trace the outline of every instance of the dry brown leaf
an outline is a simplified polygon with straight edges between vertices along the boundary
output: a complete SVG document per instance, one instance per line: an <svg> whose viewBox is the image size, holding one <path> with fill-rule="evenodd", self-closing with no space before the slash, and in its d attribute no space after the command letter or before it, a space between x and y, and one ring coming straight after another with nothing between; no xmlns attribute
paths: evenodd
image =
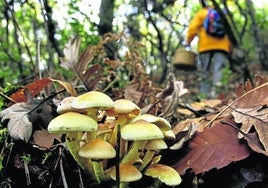
<svg viewBox="0 0 268 188"><path fill-rule="evenodd" d="M69 83L61 80L51 79L53 81L58 83L65 88L68 93L72 96L77 96L77 93L74 87Z"/></svg>
<svg viewBox="0 0 268 188"><path fill-rule="evenodd" d="M79 47L81 42L81 39L79 37L75 37L77 38L70 39L66 45L63 51L63 52L65 56L66 57L60 58L61 63L61 67L63 67L67 69L68 70L75 70L74 65L78 60Z"/></svg>
<svg viewBox="0 0 268 188"><path fill-rule="evenodd" d="M163 111L159 116L161 116L165 118L171 116L173 113L177 111L179 101L180 97L188 92L188 89L184 88L184 84L183 81L177 81L174 75L175 74L170 73L168 76L168 80L166 88L160 93L157 94L156 97L164 100Z"/></svg>
<svg viewBox="0 0 268 188"><path fill-rule="evenodd" d="M251 107L260 105L264 105L268 104L268 94L267 96L268 90L268 82L260 77L255 77L255 88L253 87L250 81L246 81L244 85L240 84L237 88L236 95L237 93L237 99L229 104L224 108L212 119L207 123L206 127L212 126L213 122L220 117L224 117L229 116L234 109L239 108L247 108L247 107L251 108Z"/></svg>
<svg viewBox="0 0 268 188"><path fill-rule="evenodd" d="M211 108L215 108L221 105L222 105L222 100L218 99L205 99L201 101L206 104L204 105Z"/></svg>
<svg viewBox="0 0 268 188"><path fill-rule="evenodd" d="M70 40L69 41L64 50L63 50L65 57L61 58L61 66L75 73L76 75L82 82L88 91L93 90L96 84L101 80L101 75L97 72L100 68L99 64L95 64L88 67L89 64L92 60L96 54L96 50L97 51L99 47L97 46L88 46L83 52L79 58L78 57L79 48L81 40L79 37L77 37Z"/></svg>
<svg viewBox="0 0 268 188"><path fill-rule="evenodd" d="M268 151L266 151L264 150L262 145L259 140L258 136L256 132L252 133L248 133L246 137L245 138L245 139L248 143L249 147L254 151L258 153L265 154L263 155L268 156Z"/></svg>
<svg viewBox="0 0 268 188"><path fill-rule="evenodd" d="M49 78L44 78L42 79L33 81L33 82L26 85L21 88L11 95L9 97L15 101L16 102L27 102L27 97L25 95L25 90L29 90L28 91L32 97L33 95L33 97L39 94L48 84L52 82L53 81Z"/></svg>
<svg viewBox="0 0 268 188"><path fill-rule="evenodd" d="M266 106L254 106L256 107L248 108L238 108L233 111L232 114L236 123L242 123L241 127L240 128L241 131L246 134L250 131L252 127L254 127L258 135L260 141L263 146L265 151L268 151L268 116L267 118L268 111L268 107ZM240 139L244 137L244 135L240 133L238 133L238 138L240 138Z"/></svg>
<svg viewBox="0 0 268 188"><path fill-rule="evenodd" d="M46 129L41 129L43 130L38 130L34 131L33 137L34 139L35 144L39 146L41 150L45 150L51 148L53 145L55 139L59 141L60 143L61 139L61 135L59 134L53 134L49 133Z"/></svg>
<svg viewBox="0 0 268 188"><path fill-rule="evenodd" d="M250 107L262 104L267 104L268 100L268 94L267 96L268 90L268 82L264 82L266 81L260 77L255 77L254 82L255 87L253 87L250 81L246 81L244 85L240 84L237 88L236 93L237 97L237 101L235 103L232 107L235 108L241 108Z"/></svg>
<svg viewBox="0 0 268 188"><path fill-rule="evenodd" d="M205 106L206 106L205 102L201 102L203 101L199 102L194 102L189 105L190 108L195 111L199 111L204 110Z"/></svg>
<svg viewBox="0 0 268 188"><path fill-rule="evenodd" d="M237 137L237 130L232 127L221 124L218 124L210 128L206 128L203 132L195 134L192 140L190 140L189 145L190 150L185 157L180 160L175 164L175 168L181 175L185 174L187 169L191 169L195 174L199 174L208 171L213 168L222 168L233 162L241 160L249 156L250 153L248 149L246 144L242 144Z"/></svg>
<svg viewBox="0 0 268 188"><path fill-rule="evenodd" d="M124 91L124 98L132 101L136 104L139 104L142 96L142 92L138 91L138 84L132 84L128 86L127 86Z"/></svg>
<svg viewBox="0 0 268 188"><path fill-rule="evenodd" d="M178 108L177 111L178 113L189 117L190 116L195 114L190 110L183 108Z"/></svg>
<svg viewBox="0 0 268 188"><path fill-rule="evenodd" d="M192 124L201 125L203 120L204 120L204 117L198 117L200 118L187 119L183 121L181 121L177 124L176 124L172 130L176 136L179 132L185 131L189 130L189 126ZM201 128L197 130L199 131L201 131L204 129L200 127Z"/></svg>
<svg viewBox="0 0 268 188"><path fill-rule="evenodd" d="M200 117L202 118L188 119L187 119L178 123L172 130L176 136L176 143L170 147L170 149L175 150L177 150L181 148L185 142L192 138L193 135L198 131L203 131L203 129L201 125L202 120L204 120L204 118Z"/></svg>

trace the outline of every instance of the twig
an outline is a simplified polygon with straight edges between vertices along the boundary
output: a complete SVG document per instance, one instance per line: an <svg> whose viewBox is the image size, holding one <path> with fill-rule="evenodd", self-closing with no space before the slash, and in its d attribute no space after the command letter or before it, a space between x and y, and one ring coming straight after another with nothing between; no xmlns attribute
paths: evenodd
<svg viewBox="0 0 268 188"><path fill-rule="evenodd" d="M28 187L31 183L30 172L29 171L28 162L25 160L23 160L23 161L25 172L27 185ZM24 149L23 151L23 155L26 156Z"/></svg>
<svg viewBox="0 0 268 188"><path fill-rule="evenodd" d="M268 81L267 83L265 83L249 91L244 94L228 105L213 118L204 126L207 127L211 126L212 122L214 121L229 108L231 108L232 104L233 105L246 96L251 93L258 89L259 89L268 85Z"/></svg>
<svg viewBox="0 0 268 188"><path fill-rule="evenodd" d="M13 139L11 139L10 148L9 153L8 151L8 155L6 160L5 171L6 171L10 158L13 148L14 144ZM0 156L4 156L3 155L2 150L4 152L4 148L6 147L3 147L1 152L1 155ZM8 142L6 137L5 143L7 143ZM8 146L9 145L5 146L8 147Z"/></svg>
<svg viewBox="0 0 268 188"><path fill-rule="evenodd" d="M63 183L64 188L68 188L68 186L65 175L63 167L62 158L62 149L60 146L59 150L60 160L60 170Z"/></svg>
<svg viewBox="0 0 268 188"><path fill-rule="evenodd" d="M57 160L53 169L54 171L55 172L60 161L61 157L61 155L60 155ZM49 188L52 188L53 181L54 179L52 175L51 180L49 186Z"/></svg>
<svg viewBox="0 0 268 188"><path fill-rule="evenodd" d="M106 86L107 87L103 89L103 92L106 92L109 88L113 86L113 84L117 82L119 79L117 76L115 79Z"/></svg>
<svg viewBox="0 0 268 188"><path fill-rule="evenodd" d="M120 188L120 167L119 169L120 165L120 146L121 148L120 144L121 140L120 127L121 127L119 123L117 133L117 142L116 157L116 182L117 188Z"/></svg>
<svg viewBox="0 0 268 188"><path fill-rule="evenodd" d="M57 95L67 90L63 89L59 91L54 93L43 100L39 103L33 108L28 112L26 113L29 114L36 110L36 109L47 101L53 98Z"/></svg>
<svg viewBox="0 0 268 188"><path fill-rule="evenodd" d="M266 122L262 119L259 118L254 115L251 115L247 113L245 113L233 108L234 107L229 107L236 112L241 114L245 116L248 116L250 118L255 119L261 122L262 123L266 124L267 126L268 124L268 122Z"/></svg>
<svg viewBox="0 0 268 188"><path fill-rule="evenodd" d="M15 101L11 98L5 95L4 93L0 92L0 95L5 98L12 102L12 103L16 103L16 101Z"/></svg>

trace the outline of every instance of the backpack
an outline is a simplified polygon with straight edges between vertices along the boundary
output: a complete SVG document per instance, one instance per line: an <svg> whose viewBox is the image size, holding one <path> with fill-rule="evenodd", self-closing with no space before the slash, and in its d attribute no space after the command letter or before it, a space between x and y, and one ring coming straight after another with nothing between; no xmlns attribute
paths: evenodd
<svg viewBox="0 0 268 188"><path fill-rule="evenodd" d="M213 9L208 9L208 13L204 21L203 26L207 33L215 37L221 38L224 37L225 33L225 31L223 23L221 18L217 10Z"/></svg>

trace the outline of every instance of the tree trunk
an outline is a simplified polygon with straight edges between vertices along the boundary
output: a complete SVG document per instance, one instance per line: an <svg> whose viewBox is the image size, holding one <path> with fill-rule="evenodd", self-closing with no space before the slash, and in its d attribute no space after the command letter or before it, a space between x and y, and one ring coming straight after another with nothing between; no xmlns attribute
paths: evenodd
<svg viewBox="0 0 268 188"><path fill-rule="evenodd" d="M102 0L101 3L101 5L99 11L99 15L100 21L98 26L98 30L99 34L103 36L105 33L112 32L112 28L113 24L112 24L114 16L114 1L116 0Z"/></svg>
<svg viewBox="0 0 268 188"><path fill-rule="evenodd" d="M101 36L102 36L107 33L112 32L113 32L113 26L114 10L114 1L116 0L102 0L101 3L99 11L99 15L100 21L98 27L98 31ZM112 43L107 43L103 45L108 58L112 60L116 59L115 58L116 45L115 45Z"/></svg>

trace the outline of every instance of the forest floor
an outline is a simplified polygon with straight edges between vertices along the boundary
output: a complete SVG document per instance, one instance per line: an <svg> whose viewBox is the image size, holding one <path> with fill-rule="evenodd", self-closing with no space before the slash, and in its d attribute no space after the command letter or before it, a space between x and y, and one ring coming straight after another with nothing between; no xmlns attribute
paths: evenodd
<svg viewBox="0 0 268 188"><path fill-rule="evenodd" d="M55 140L54 147L49 150L50 151L37 149L31 141L27 144L20 142L15 142L12 144L11 140L7 140L0 146L6 149L4 152L2 148L1 154L8 152L4 154L2 170L0 176L0 188L10 187L14 188L31 187L35 188L37 187L41 188L54 187L56 188L61 187L79 188L77 187L110 187L110 182L100 186L94 186L91 179L79 168L68 151L67 151L65 146ZM221 186L227 182L233 181L233 178L241 178L240 168L246 166L252 167L253 166L257 167L260 163L263 167L268 165L267 158L257 154L249 158L238 163L229 166L218 171L212 171L195 179L193 175L184 176L184 182L177 187L193 187L193 181L198 181L194 184L198 187L232 187L231 185ZM176 79L184 82L186 88L188 88L190 92L185 96L186 100L197 100L196 96L198 95L198 75L196 70L175 70ZM235 74L223 93L219 97L223 99L226 99L235 95L235 88L239 82L243 81L244 79L241 72ZM264 173L265 180L261 182L255 182L247 186L249 187L268 187L268 181L267 179L268 173L266 168ZM147 180L138 184L132 183L130 187L150 187L151 180L145 179ZM181 152L163 152L163 160L167 159L167 156L172 156L181 155ZM242 187L241 183L237 188ZM158 187L167 187L162 185ZM3 144L11 144L8 146Z"/></svg>

